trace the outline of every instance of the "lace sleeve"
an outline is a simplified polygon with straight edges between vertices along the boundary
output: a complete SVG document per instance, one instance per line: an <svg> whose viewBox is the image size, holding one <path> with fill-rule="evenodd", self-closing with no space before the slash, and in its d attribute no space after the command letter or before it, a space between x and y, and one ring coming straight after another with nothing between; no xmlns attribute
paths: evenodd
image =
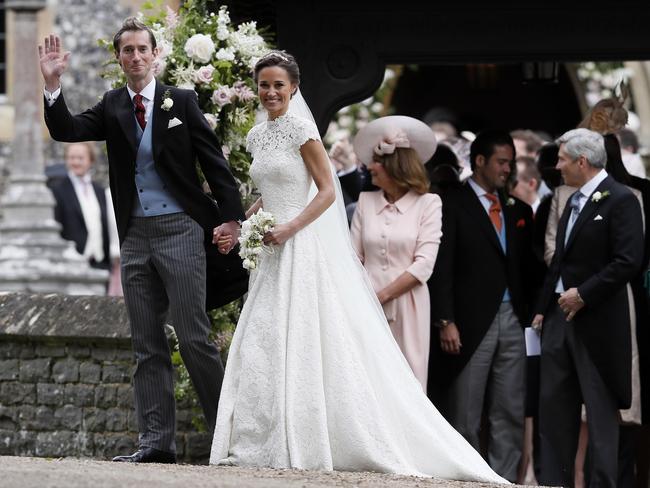
<svg viewBox="0 0 650 488"><path fill-rule="evenodd" d="M258 126L254 126L248 133L246 139L246 151L252 155L254 158L255 156L255 142Z"/></svg>
<svg viewBox="0 0 650 488"><path fill-rule="evenodd" d="M293 139L294 144L299 147L306 143L309 140L315 140L320 141L321 139L316 125L310 121L296 116L294 121Z"/></svg>

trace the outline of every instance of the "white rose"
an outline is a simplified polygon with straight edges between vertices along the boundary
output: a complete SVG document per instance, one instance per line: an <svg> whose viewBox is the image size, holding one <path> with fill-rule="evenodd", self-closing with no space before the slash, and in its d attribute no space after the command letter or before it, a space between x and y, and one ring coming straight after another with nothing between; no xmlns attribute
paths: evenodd
<svg viewBox="0 0 650 488"><path fill-rule="evenodd" d="M217 51L216 56L217 59L223 61L231 61L235 59L234 49L230 48L222 48Z"/></svg>
<svg viewBox="0 0 650 488"><path fill-rule="evenodd" d="M174 103L172 99L170 98L165 98L163 101L162 105L162 109L167 111L171 109Z"/></svg>
<svg viewBox="0 0 650 488"><path fill-rule="evenodd" d="M217 126L218 121L216 116L213 114L209 113L205 113L204 116L209 125L212 130L215 130Z"/></svg>
<svg viewBox="0 0 650 488"><path fill-rule="evenodd" d="M184 48L185 51L188 56L195 61L202 63L208 63L215 51L215 47L214 43L209 35L199 34L195 34L186 41Z"/></svg>
<svg viewBox="0 0 650 488"><path fill-rule="evenodd" d="M252 270L256 268L256 263L252 260L248 259L244 259L243 264L243 266L245 269Z"/></svg>

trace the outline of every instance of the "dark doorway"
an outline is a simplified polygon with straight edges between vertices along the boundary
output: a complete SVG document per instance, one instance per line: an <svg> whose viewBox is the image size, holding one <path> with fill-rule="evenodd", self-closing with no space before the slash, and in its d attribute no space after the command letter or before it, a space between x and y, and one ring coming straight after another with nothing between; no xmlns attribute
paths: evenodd
<svg viewBox="0 0 650 488"><path fill-rule="evenodd" d="M560 65L557 83L523 82L521 64L470 64L466 65L448 65L405 67L393 94L392 103L395 113L411 116L422 119L429 109L436 107L445 108L457 116L457 129L475 132L489 128L498 128L508 130L523 128L546 132L551 136L555 136L575 127L581 118L581 114L578 97L565 65Z"/></svg>

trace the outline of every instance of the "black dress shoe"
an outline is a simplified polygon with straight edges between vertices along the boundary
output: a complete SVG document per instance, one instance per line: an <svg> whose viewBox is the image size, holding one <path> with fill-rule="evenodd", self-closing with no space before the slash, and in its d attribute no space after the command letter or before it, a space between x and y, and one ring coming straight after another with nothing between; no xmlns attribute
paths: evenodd
<svg viewBox="0 0 650 488"><path fill-rule="evenodd" d="M112 459L112 461L117 462L148 463L153 463L172 464L176 463L176 454L162 451L149 447L143 447L131 455L117 456Z"/></svg>

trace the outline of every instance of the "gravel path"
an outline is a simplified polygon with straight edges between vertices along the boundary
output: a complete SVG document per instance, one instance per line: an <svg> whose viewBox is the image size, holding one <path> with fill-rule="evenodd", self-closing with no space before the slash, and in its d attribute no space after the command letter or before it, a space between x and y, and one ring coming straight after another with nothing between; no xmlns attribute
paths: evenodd
<svg viewBox="0 0 650 488"><path fill-rule="evenodd" d="M291 470L254 469L188 465L118 464L110 462L67 458L57 459L14 457L0 457L0 485L4 488L101 488L154 486L159 487L174 487L263 488L334 487L375 488L387 487L396 488L428 487L473 488L496 486L504 486L479 483L460 482L371 473L343 472L322 472Z"/></svg>

